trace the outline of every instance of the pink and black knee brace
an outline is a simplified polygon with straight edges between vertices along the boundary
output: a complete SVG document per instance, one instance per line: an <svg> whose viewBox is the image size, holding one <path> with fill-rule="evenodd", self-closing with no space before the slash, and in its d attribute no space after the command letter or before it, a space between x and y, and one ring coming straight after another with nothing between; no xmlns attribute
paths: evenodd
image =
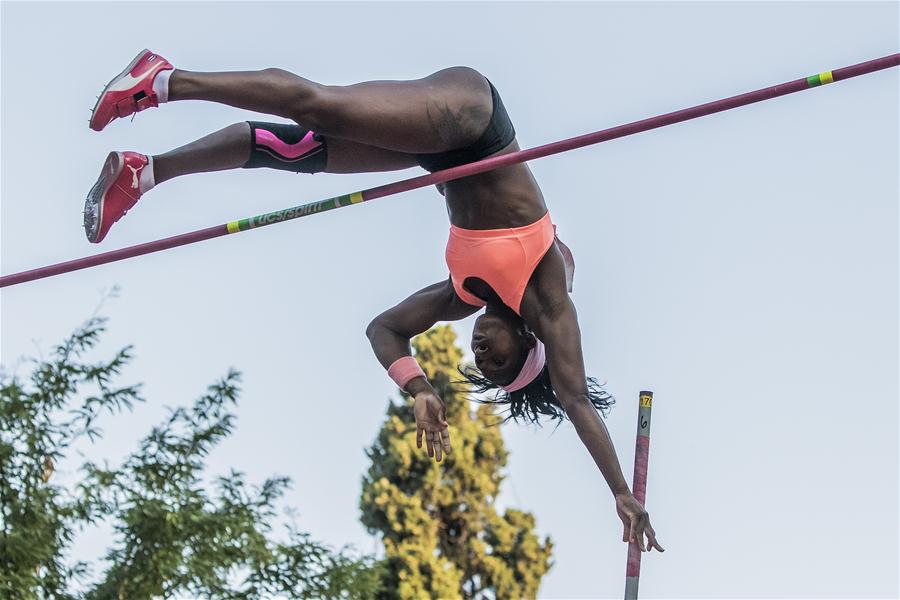
<svg viewBox="0 0 900 600"><path fill-rule="evenodd" d="M312 131L296 124L289 124L258 122L249 121L251 132L251 155L242 168L271 168L294 172L315 173L324 171L327 164L327 150L325 139Z"/></svg>

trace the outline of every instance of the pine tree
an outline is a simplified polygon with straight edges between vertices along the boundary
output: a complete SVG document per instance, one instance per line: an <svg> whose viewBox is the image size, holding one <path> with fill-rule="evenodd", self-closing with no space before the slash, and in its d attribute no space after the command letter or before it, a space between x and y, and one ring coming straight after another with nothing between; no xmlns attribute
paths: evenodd
<svg viewBox="0 0 900 600"><path fill-rule="evenodd" d="M257 487L249 485L241 473L233 472L208 483L204 476L205 456L234 429L234 415L229 411L239 396L239 374L232 372L211 387L192 406L175 409L165 421L153 429L121 465L113 467L84 464L79 482L69 487L58 482L53 467L65 458L72 444L84 436L101 436L96 421L142 400L139 385L118 386L114 381L133 356L128 347L107 361L85 363L82 356L97 345L104 321L93 318L56 349L49 360L34 361L27 380L0 372L0 599L70 598L132 600L183 596L246 600L284 595L293 598L372 598L378 592L379 571L371 559L333 551L291 527L279 540L271 535L275 504L289 480L273 476ZM109 567L97 578L89 578L90 562L70 560L70 546L74 533L103 519L112 523L116 540L105 556ZM72 591L78 583L83 591Z"/></svg>
<svg viewBox="0 0 900 600"><path fill-rule="evenodd" d="M501 471L508 457L498 424L500 419L490 406L469 404L469 390L457 382L460 378L457 367L462 357L453 328L441 325L412 340L416 358L445 403L454 451L438 465L416 446L412 398L404 394L401 403L389 403L386 420L368 454L372 462L364 481L361 502L363 525L383 539L386 562L381 599L466 598L535 598L541 581L551 565L552 542L547 538L542 542L534 532L535 520L532 514L509 508L500 516L494 506L503 478Z"/></svg>

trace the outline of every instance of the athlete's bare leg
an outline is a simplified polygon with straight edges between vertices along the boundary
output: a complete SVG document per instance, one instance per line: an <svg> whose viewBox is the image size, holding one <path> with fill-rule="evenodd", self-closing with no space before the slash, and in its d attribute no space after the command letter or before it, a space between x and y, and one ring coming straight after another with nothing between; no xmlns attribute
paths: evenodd
<svg viewBox="0 0 900 600"><path fill-rule="evenodd" d="M175 70L169 81L169 101L188 100L206 100L291 119L327 138L341 138L367 145L410 154L442 152L463 147L475 141L487 125L491 116L492 102L488 82L477 71L464 67L452 67L414 81L375 81L346 86L326 86L280 69L241 72L203 73Z"/></svg>
<svg viewBox="0 0 900 600"><path fill-rule="evenodd" d="M158 184L181 175L241 168L246 164L251 152L251 129L246 121L229 126L186 145L154 157L154 180ZM333 173L354 173L392 171L417 166L417 161L414 155L378 148L339 138L328 138L327 143L327 163L324 172Z"/></svg>
<svg viewBox="0 0 900 600"><path fill-rule="evenodd" d="M404 169L418 164L416 154L428 154L458 149L475 142L490 122L493 100L488 81L474 70L455 66L414 81L376 81L347 86L324 86L277 68L251 72L201 73L175 70L169 78L168 100L205 100L293 119L298 125L239 123L152 159L152 171L142 170L150 163L139 153L111 153L85 204L85 230L89 240L97 244L104 239L110 227L132 207L139 197L154 185L184 174L248 167L267 167L293 171L347 173ZM126 164L133 174L127 192L120 183Z"/></svg>

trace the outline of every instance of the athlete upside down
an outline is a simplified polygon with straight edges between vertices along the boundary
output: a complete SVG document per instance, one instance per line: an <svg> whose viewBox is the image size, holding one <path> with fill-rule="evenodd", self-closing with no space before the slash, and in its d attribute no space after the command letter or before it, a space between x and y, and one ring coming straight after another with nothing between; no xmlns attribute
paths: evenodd
<svg viewBox="0 0 900 600"><path fill-rule="evenodd" d="M517 164L438 185L446 201L451 225L446 254L450 277L419 290L372 320L366 331L375 355L397 384L413 397L418 444L439 462L452 448L443 402L411 355L410 339L439 322L463 319L485 308L474 324L472 344L476 368L463 371L478 391L499 389L496 402L509 405L511 416L537 420L540 415L556 418L569 417L614 495L618 514L624 524L623 541L636 541L642 550L661 550L647 513L627 486L605 425L598 414L612 405L612 399L585 372L576 310L569 295L572 271L571 253L555 236L555 229L540 190L527 165ZM111 227L150 189L161 182L190 173L262 167L298 172L354 173L399 170L419 165L431 172L519 149L514 129L495 87L473 68L451 67L414 81L375 81L346 86L324 86L278 68L247 72L202 73L179 70L159 55L145 49L105 88L93 110L90 127L99 132L115 119L173 100L204 100L282 117L297 124L240 122L162 155L148 156L133 152L110 152L85 205L85 231L90 242L102 242Z"/></svg>

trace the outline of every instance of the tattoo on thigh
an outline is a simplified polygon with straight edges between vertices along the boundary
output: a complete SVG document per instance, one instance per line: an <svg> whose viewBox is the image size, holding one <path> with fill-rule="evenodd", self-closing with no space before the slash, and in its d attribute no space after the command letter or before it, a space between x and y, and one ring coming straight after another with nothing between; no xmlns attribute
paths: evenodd
<svg viewBox="0 0 900 600"><path fill-rule="evenodd" d="M472 142L487 125L491 114L481 106L473 105L464 105L455 111L447 103L435 102L427 102L426 107L427 114L433 131L441 141L453 147L459 147Z"/></svg>

